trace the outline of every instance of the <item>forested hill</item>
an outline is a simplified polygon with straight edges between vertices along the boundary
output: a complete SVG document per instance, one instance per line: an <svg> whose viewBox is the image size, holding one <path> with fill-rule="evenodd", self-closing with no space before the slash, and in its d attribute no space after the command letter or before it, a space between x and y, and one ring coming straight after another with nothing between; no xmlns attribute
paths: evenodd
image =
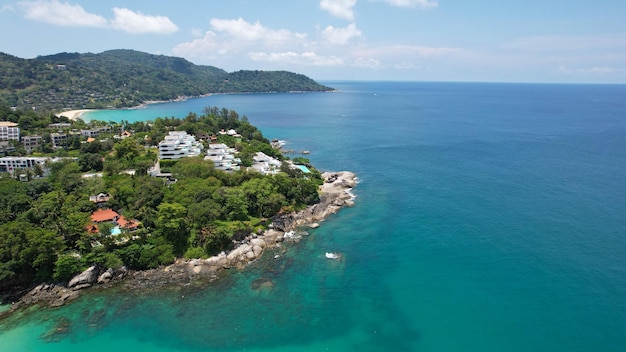
<svg viewBox="0 0 626 352"><path fill-rule="evenodd" d="M328 91L333 89L319 84L305 75L282 71L240 71L229 73L217 67L196 65L182 58L151 54L130 50L112 50L97 54L62 53L30 59L23 59L0 52L0 104L22 108L53 109L112 108L132 107L150 101L175 99L182 96L196 96L213 93L274 92L305 91Z"/></svg>

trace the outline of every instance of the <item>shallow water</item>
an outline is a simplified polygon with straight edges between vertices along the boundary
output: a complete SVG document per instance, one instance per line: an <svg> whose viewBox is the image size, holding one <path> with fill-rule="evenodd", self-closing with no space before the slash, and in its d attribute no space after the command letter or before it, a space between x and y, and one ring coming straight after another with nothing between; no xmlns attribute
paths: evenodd
<svg viewBox="0 0 626 352"><path fill-rule="evenodd" d="M453 83L323 82L341 90L336 93L219 95L173 103L156 104L140 110L89 113L88 118L136 121L162 116L184 116L190 111L201 113L205 106L227 107L247 116L267 137L288 140L287 149L309 150L312 163L322 170L349 170L357 173L361 181L354 191L357 204L334 215L298 243L285 247L286 253L276 260L272 251L242 272L233 271L207 286L189 286L155 292L95 292L64 308L39 311L1 323L0 351L144 350L161 351L351 351L565 351L622 351L626 343L626 244L624 211L626 207L626 85L552 85ZM327 260L323 254L329 251L343 253L342 261ZM59 327L59 334L46 335Z"/></svg>

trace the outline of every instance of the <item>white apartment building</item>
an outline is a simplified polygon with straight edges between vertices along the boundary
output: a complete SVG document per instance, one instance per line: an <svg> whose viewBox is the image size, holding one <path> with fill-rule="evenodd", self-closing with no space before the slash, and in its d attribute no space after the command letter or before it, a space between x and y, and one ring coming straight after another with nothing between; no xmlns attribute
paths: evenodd
<svg viewBox="0 0 626 352"><path fill-rule="evenodd" d="M206 153L205 160L211 160L214 164L216 169L224 171L228 171L239 170L241 161L239 158L235 158L234 154L236 153L236 149L227 147L225 144L217 143L209 144L209 148Z"/></svg>
<svg viewBox="0 0 626 352"><path fill-rule="evenodd" d="M51 133L50 135L53 148L59 148L63 146L67 143L68 137L68 135L64 133Z"/></svg>
<svg viewBox="0 0 626 352"><path fill-rule="evenodd" d="M19 142L20 136L20 130L17 123L10 122L6 121L0 121L0 141L14 140L18 140Z"/></svg>
<svg viewBox="0 0 626 352"><path fill-rule="evenodd" d="M183 131L170 131L163 141L159 142L158 146L160 159L179 159L184 157L197 156L201 154L203 147L201 143L195 140L195 136L189 135Z"/></svg>
<svg viewBox="0 0 626 352"><path fill-rule="evenodd" d="M46 162L51 159L45 157L2 157L0 160L0 172L7 172L13 176L15 175L15 171L20 170L27 169L31 169L38 165L44 170L46 166Z"/></svg>
<svg viewBox="0 0 626 352"><path fill-rule="evenodd" d="M251 167L251 169L264 174L275 174L279 172L282 163L279 160L269 156L262 152L257 152L253 157L253 164Z"/></svg>

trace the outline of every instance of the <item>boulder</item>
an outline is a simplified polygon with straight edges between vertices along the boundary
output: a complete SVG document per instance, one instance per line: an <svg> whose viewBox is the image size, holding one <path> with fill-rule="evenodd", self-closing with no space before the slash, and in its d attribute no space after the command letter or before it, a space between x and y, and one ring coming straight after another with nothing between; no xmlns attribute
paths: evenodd
<svg viewBox="0 0 626 352"><path fill-rule="evenodd" d="M70 288L81 285L79 286L85 287L82 285L89 284L93 284L97 280L99 271L97 266L90 267L80 274L71 279L69 283L68 282L68 287Z"/></svg>
<svg viewBox="0 0 626 352"><path fill-rule="evenodd" d="M112 268L109 268L109 269L99 276L96 282L100 284L107 283L113 278L113 273L114 273Z"/></svg>

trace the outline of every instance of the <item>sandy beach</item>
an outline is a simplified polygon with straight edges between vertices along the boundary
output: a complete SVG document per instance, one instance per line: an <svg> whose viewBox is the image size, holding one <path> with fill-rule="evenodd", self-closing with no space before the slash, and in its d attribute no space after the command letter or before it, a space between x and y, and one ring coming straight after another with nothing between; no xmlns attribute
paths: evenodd
<svg viewBox="0 0 626 352"><path fill-rule="evenodd" d="M73 110L62 112L57 114L57 116L64 116L71 120L75 120L81 117L82 114L86 112L92 111L94 110L88 109L83 109L79 110Z"/></svg>

